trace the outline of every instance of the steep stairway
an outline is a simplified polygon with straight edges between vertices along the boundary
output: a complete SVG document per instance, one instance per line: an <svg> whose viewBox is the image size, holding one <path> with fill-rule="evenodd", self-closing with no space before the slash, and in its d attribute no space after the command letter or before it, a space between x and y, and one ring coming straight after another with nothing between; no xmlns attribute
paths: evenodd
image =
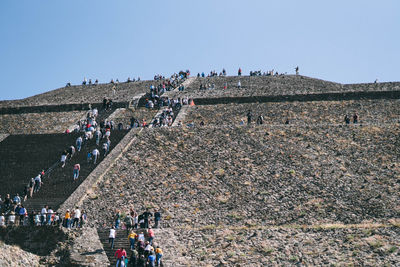
<svg viewBox="0 0 400 267"><path fill-rule="evenodd" d="M75 142L78 135L76 134L39 134L35 135L10 135L2 142L0 142L0 176L1 180L0 195L5 196L8 192L11 196L17 193L22 194L24 188L29 182L31 178L36 176L42 169L46 170L52 166L57 161L59 161L63 150Z"/></svg>
<svg viewBox="0 0 400 267"><path fill-rule="evenodd" d="M109 242L109 229L97 229L99 237L100 240L103 245L103 248L106 253L108 258L110 262L110 266L115 266L116 264L116 259L114 255L117 250L122 247L126 250L128 258L129 259L131 255L130 248L130 246L128 238L127 239L128 234L127 230L123 229L117 229L116 232L116 237L114 243L114 249L111 249L111 245L107 242Z"/></svg>
<svg viewBox="0 0 400 267"><path fill-rule="evenodd" d="M53 170L45 176L41 190L34 195L32 199L28 199L25 203L26 208L30 211L39 211L45 204L55 210L65 201L104 158L101 148L102 144L105 140L103 139L97 147L94 138L85 144L84 144L80 152L77 151L71 159L67 161L64 168L61 167L61 163L56 164ZM127 130L118 131L118 130L112 131L110 137L111 143L110 152L126 134ZM100 152L100 156L95 164L87 162L87 154L92 151L96 147ZM79 163L81 167L79 178L75 182L73 179L73 166L77 163ZM59 161L61 151L57 156L53 158L53 163ZM75 144L76 137L68 144L69 145Z"/></svg>
<svg viewBox="0 0 400 267"><path fill-rule="evenodd" d="M126 250L128 259L129 259L131 255L130 244L128 238L128 231L125 229L120 229L116 230L116 237L114 241L114 249L111 249L109 242L109 229L99 228L97 230L99 238L103 246L104 251L105 251L110 262L110 266L116 266L116 259L114 256L115 252L122 247ZM155 233L155 237L154 241L155 245L164 241L156 234L159 232L158 229L153 229ZM175 266L169 264L169 261L164 261L163 257L161 264L161 266ZM145 229L135 229L136 234L145 233ZM147 241L146 233L145 235L145 240Z"/></svg>

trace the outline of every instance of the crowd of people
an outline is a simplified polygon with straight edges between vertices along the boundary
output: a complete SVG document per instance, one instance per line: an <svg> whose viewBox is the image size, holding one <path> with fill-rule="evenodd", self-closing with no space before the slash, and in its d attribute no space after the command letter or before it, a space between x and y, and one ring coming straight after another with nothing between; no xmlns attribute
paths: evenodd
<svg viewBox="0 0 400 267"><path fill-rule="evenodd" d="M112 250L114 248L115 238L126 238L125 236L121 237L117 237L117 229L126 229L127 233L127 238L129 242L129 247L130 253L129 258L125 249L122 247L115 251L114 257L117 259L117 266L128 266L139 267L152 266L150 267L158 266L162 266L162 261L163 251L155 242L155 235L153 228L160 228L161 214L160 210L156 210L153 214L148 208L142 214L138 214L132 207L130 210L123 214L118 209L114 217L112 225L109 231L109 244ZM154 223L153 227L151 226L152 222L152 218L154 218Z"/></svg>
<svg viewBox="0 0 400 267"><path fill-rule="evenodd" d="M85 224L87 220L87 216L85 211L80 211L77 206L71 213L69 209L65 215L66 216L62 216L57 212L50 207L46 205L39 211L33 211L28 212L24 205L15 201L14 206L15 208L11 209L6 213L0 213L0 227L13 226L62 226L68 228L76 228L81 227Z"/></svg>
<svg viewBox="0 0 400 267"><path fill-rule="evenodd" d="M13 225L19 222L18 218L23 218L21 217L27 216L28 212L24 206L24 202L28 200L28 198L33 198L34 194L39 192L43 183L42 179L43 179L45 175L45 171L41 170L35 177L30 179L24 187L21 196L18 192L12 197L7 193L3 200L0 194L0 226L4 226L8 224Z"/></svg>
<svg viewBox="0 0 400 267"><path fill-rule="evenodd" d="M247 125L249 125L253 123L254 119L255 116L253 114L251 110L248 110L247 115L246 113L247 119ZM257 125L261 125L264 124L264 118L262 114L259 114L255 122ZM353 115L352 118L353 124L357 124L359 119L359 116L356 111ZM351 122L350 116L349 116L346 114L344 118L345 125L346 124L350 124ZM286 118L284 124L290 124L289 118ZM240 123L240 125L244 125L246 124L244 119L242 119Z"/></svg>
<svg viewBox="0 0 400 267"><path fill-rule="evenodd" d="M81 150L91 139L95 138L96 142L96 147L88 152L87 157L87 163L97 164L100 156L104 157L109 153L111 144L110 138L112 129L114 129L114 125L112 121L102 121L98 124L96 120L98 116L98 110L95 108L88 111L85 120L80 120L77 125L74 131L82 133L76 140L74 144L69 146L63 150L59 161L54 164L46 171L42 170L25 185L22 196L18 193L12 198L8 193L3 201L0 195L0 224L1 226L10 225L43 225L43 221L48 225L59 224L59 215L50 208L45 207L40 211L32 211L29 213L23 203L32 197L41 190L45 176L56 170L57 165L64 169L67 162L72 160ZM75 163L72 168L72 172L73 182L79 178L79 174L81 167L81 163ZM101 140L103 143L99 144ZM102 153L98 150L101 149Z"/></svg>
<svg viewBox="0 0 400 267"><path fill-rule="evenodd" d="M258 70L254 71L250 71L249 74L251 76L268 76L287 75L287 72L281 73L272 69L273 70L264 71ZM218 77L226 76L227 74L226 70L224 68L222 71L218 73L218 72L214 70L212 71L208 74L207 75L203 72L197 74L197 77L200 78L200 77L205 78L215 77L220 76ZM239 68L237 74L238 76L242 76L242 70L243 69ZM295 72L297 76L299 73L299 68L298 65L295 69ZM211 88L209 86L205 88ZM204 88L200 88L203 89L205 89Z"/></svg>

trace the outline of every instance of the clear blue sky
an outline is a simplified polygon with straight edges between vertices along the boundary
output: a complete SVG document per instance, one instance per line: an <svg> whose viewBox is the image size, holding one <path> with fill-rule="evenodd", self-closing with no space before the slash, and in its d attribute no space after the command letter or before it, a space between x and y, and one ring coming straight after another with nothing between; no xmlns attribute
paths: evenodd
<svg viewBox="0 0 400 267"><path fill-rule="evenodd" d="M68 82L75 84L80 83L84 77L98 79L102 82L117 78L121 81L130 76L151 79L155 73L169 75L176 71L188 68L194 73L226 68L229 74L234 74L240 65L246 74L251 70L267 70L273 68L278 71L292 73L295 66L299 65L301 74L342 83L382 81L400 81L400 0L338 0L334 1L312 0L196 0L148 0L144 1L76 0L63 1L45 0L36 1L28 0L0 0L0 100L22 98L64 86Z"/></svg>

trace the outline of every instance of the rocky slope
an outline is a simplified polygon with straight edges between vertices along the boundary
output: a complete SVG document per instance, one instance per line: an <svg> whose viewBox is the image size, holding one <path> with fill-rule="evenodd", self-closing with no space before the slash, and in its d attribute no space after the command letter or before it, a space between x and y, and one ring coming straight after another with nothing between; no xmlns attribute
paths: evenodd
<svg viewBox="0 0 400 267"><path fill-rule="evenodd" d="M98 188L99 199L85 203L94 214L101 214L98 225L109 222L113 209L131 202L141 208L148 206L161 207L171 219L169 226L186 225L199 226L222 222L231 225L241 225L248 223L262 225L295 223L308 224L333 222L352 223L359 223L364 220L383 221L400 215L399 188L399 166L397 162L398 146L397 127L339 127L325 128L311 127L297 128L293 127L279 128L260 127L187 129L146 130L109 174L110 179Z"/></svg>
<svg viewBox="0 0 400 267"><path fill-rule="evenodd" d="M398 123L400 118L400 108L398 100L362 100L358 101L324 101L302 102L264 103L234 104L229 104L197 106L191 107L185 119L185 122L193 121L198 126L202 120L207 125L239 125L242 119L247 123L247 114L250 109L253 115L253 124L259 115L263 116L266 124L283 124L288 118L291 124L296 124L300 125L307 124L344 124L344 116L347 114L352 120L352 116L356 111L359 116L359 123Z"/></svg>
<svg viewBox="0 0 400 267"><path fill-rule="evenodd" d="M100 84L96 86L92 85L65 87L50 91L20 100L8 101L0 101L0 107L34 106L41 105L52 105L78 103L101 103L104 98L110 98L115 102L127 102L137 95L149 91L150 84L157 85L157 81L139 81L141 82L121 83L115 86L115 95L113 91L114 84L109 83L105 84Z"/></svg>
<svg viewBox="0 0 400 267"><path fill-rule="evenodd" d="M13 246L7 245L0 241L0 266L33 266L31 267L41 266L40 261L40 256L27 252L21 249L17 246Z"/></svg>
<svg viewBox="0 0 400 267"><path fill-rule="evenodd" d="M260 235L259 242L265 240L264 229L267 234L276 226L295 225L386 223L400 216L400 193L399 167L397 158L398 152L397 126L380 126L320 127L316 126L296 127L287 126L277 127L270 126L246 127L217 127L158 129L147 129L141 132L136 141L107 175L109 179L99 185L95 192L96 198L84 202L91 219L90 226L101 227L110 223L115 209L126 209L132 205L140 211L147 207L161 208L164 216L163 231L159 235L174 235L177 241L170 244L166 241L160 244L175 252L182 245L180 241L191 237L190 242L183 245L182 255L170 254L169 260L181 260L182 266L200 266L204 263L215 264L222 259L227 262L230 250L215 244L218 236L212 231L204 237L199 229L213 230L219 227L230 229L261 229L253 232L245 231L245 235ZM292 247L283 259L278 253L275 258L262 258L262 252L246 253L253 246L245 242L234 254L246 254L243 261L257 265L261 259L281 264L298 262L292 258ZM325 264L347 258L350 251L342 237L347 233L338 233L337 249L331 249L336 256L325 261L317 255L304 256L309 264ZM315 246L322 238L326 243L325 248L329 248L331 236L324 233L317 233L311 237L309 249L319 250ZM292 246L296 239L279 241L282 235L277 234L274 250L281 246ZM389 262L400 258L386 255L380 262ZM388 234L391 245L398 235L396 228L393 234ZM229 238L234 240L242 235L235 230ZM366 249L361 254L373 255ZM209 261L202 259L212 255ZM293 236L303 233L294 231ZM239 265L244 262L237 260Z"/></svg>
<svg viewBox="0 0 400 267"><path fill-rule="evenodd" d="M172 234L168 233L162 235L166 247L171 248L170 255L172 259L170 266L312 266L397 266L400 261L400 228L392 226L376 228L372 225L350 228L337 225L324 226L319 228L295 227L279 227L263 228L251 227L231 228L225 225L204 227L200 229L179 229L171 230Z"/></svg>
<svg viewBox="0 0 400 267"><path fill-rule="evenodd" d="M302 76L288 75L282 76L234 76L222 77L200 78L195 78L193 82L182 92L167 92L166 95L175 98L180 97L199 98L222 97L262 96L269 95L283 95L306 94L337 92L351 92L383 91L400 90L400 83L360 84L362 85L354 84L344 85L337 83ZM216 87L210 90L206 89L200 90L200 84L208 88L212 86L213 83ZM239 80L241 83L241 89L237 88ZM227 89L224 89L225 82L227 85Z"/></svg>
<svg viewBox="0 0 400 267"><path fill-rule="evenodd" d="M52 112L38 113L16 114L6 114L0 115L0 133L19 134L32 134L55 133L63 133L70 126L74 124L83 117L87 113L84 111L74 111L70 112Z"/></svg>

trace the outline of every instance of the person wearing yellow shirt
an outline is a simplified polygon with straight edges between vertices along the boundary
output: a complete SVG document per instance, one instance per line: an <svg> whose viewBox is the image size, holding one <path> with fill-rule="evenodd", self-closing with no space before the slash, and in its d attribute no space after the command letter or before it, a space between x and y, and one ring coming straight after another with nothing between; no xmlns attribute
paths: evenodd
<svg viewBox="0 0 400 267"><path fill-rule="evenodd" d="M71 222L71 216L70 211L68 208L65 214L64 221L65 219L65 226L68 228L70 228Z"/></svg>
<svg viewBox="0 0 400 267"><path fill-rule="evenodd" d="M163 254L162 250L158 245L155 251L156 255L156 260L157 266L161 266L161 259Z"/></svg>
<svg viewBox="0 0 400 267"><path fill-rule="evenodd" d="M131 231L129 235L128 234L128 238L130 243L130 249L133 250L135 249L135 242L137 235L135 232Z"/></svg>

